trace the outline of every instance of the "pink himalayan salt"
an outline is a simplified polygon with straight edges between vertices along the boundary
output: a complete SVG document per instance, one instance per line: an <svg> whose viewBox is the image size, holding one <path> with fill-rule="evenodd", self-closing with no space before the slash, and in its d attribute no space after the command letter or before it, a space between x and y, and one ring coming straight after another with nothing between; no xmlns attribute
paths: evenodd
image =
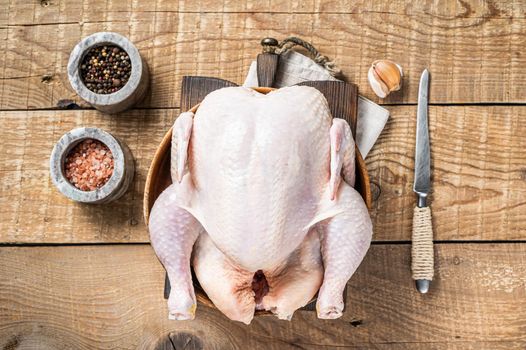
<svg viewBox="0 0 526 350"><path fill-rule="evenodd" d="M92 191L103 186L111 177L113 173L114 165L113 155L107 146L95 139L85 139L75 146L69 153L66 158L64 167L65 171L65 175L69 182L77 188L83 191Z"/></svg>

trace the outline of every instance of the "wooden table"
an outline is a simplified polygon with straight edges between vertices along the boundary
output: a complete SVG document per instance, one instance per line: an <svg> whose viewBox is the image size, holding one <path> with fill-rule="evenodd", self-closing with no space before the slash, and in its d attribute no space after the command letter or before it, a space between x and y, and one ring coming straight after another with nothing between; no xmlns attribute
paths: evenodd
<svg viewBox="0 0 526 350"><path fill-rule="evenodd" d="M271 1L152 1L0 0L0 345L4 349L182 348L185 343L220 349L318 349L322 348L391 349L525 349L526 341L526 1L497 1L427 1L393 0L380 2L315 0ZM297 311L291 323L267 316L255 319L250 326L232 322L215 310L199 305L195 322L167 321L167 308L162 296L164 273L151 248L141 213L144 181L155 148L178 114L180 79L185 75L215 76L242 83L250 63L260 51L259 40L267 35L281 39L291 34L305 38L340 65L349 81L358 84L361 94L382 104L392 112L389 122L367 160L374 192L374 243L358 271L349 282L346 315L335 321L319 321L313 312ZM49 179L48 160L53 145L64 132L79 126L100 126L124 140L132 149L138 167L133 186L122 199L111 205L91 206L72 203L57 192ZM80 102L68 85L66 70L69 53L80 39L96 31L117 31L129 37L138 47L151 68L151 94L138 108L117 116L103 115ZM426 66L432 71L430 121L432 150L436 275L429 295L419 295L410 278L410 232L415 197L412 192L414 140L418 78ZM372 60L389 57L403 66L405 74L403 90L379 101L369 88L366 75ZM77 103L82 109L63 109Z"/></svg>

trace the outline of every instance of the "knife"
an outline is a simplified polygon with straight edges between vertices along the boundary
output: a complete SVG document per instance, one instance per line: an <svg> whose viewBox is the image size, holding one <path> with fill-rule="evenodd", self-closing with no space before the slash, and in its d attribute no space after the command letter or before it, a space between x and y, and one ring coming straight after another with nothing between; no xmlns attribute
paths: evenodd
<svg viewBox="0 0 526 350"><path fill-rule="evenodd" d="M428 103L429 81L429 72L426 68L421 75L419 88L417 118L415 158L414 182L413 189L417 196L417 205L414 210L412 233L412 276L415 281L417 290L421 293L427 293L433 278L434 270L433 233L430 208L427 202L427 197L430 191L430 177L431 173L430 164L430 151L428 121Z"/></svg>

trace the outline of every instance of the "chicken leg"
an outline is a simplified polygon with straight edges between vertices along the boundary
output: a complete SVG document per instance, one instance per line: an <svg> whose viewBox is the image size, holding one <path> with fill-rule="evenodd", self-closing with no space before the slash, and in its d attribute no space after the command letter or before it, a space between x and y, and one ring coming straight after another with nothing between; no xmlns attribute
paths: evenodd
<svg viewBox="0 0 526 350"><path fill-rule="evenodd" d="M316 307L319 319L334 319L342 315L344 305L343 292L347 282L356 270L364 257L370 245L372 233L372 224L366 207L359 193L342 180L337 200L344 210L340 213L317 224L321 234L321 251L325 270L323 283L318 294L318 298Z"/></svg>
<svg viewBox="0 0 526 350"><path fill-rule="evenodd" d="M171 286L171 292L168 300L169 318L179 320L194 319L196 303L190 267L190 258L193 246L200 232L204 231L200 223L187 211L177 206L176 201L179 184L171 184L159 197L152 208L149 225L150 236L152 245L159 259L167 271Z"/></svg>

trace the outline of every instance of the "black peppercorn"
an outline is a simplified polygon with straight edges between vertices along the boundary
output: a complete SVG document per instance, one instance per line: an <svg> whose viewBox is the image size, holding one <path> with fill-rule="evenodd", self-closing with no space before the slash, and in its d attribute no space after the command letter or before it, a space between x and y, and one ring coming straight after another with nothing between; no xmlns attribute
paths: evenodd
<svg viewBox="0 0 526 350"><path fill-rule="evenodd" d="M121 89L127 82L130 76L132 67L130 59L127 53L118 47L114 46L98 46L90 49L84 57L80 66L80 75L87 88L96 93L101 94L108 94L113 93Z"/></svg>

